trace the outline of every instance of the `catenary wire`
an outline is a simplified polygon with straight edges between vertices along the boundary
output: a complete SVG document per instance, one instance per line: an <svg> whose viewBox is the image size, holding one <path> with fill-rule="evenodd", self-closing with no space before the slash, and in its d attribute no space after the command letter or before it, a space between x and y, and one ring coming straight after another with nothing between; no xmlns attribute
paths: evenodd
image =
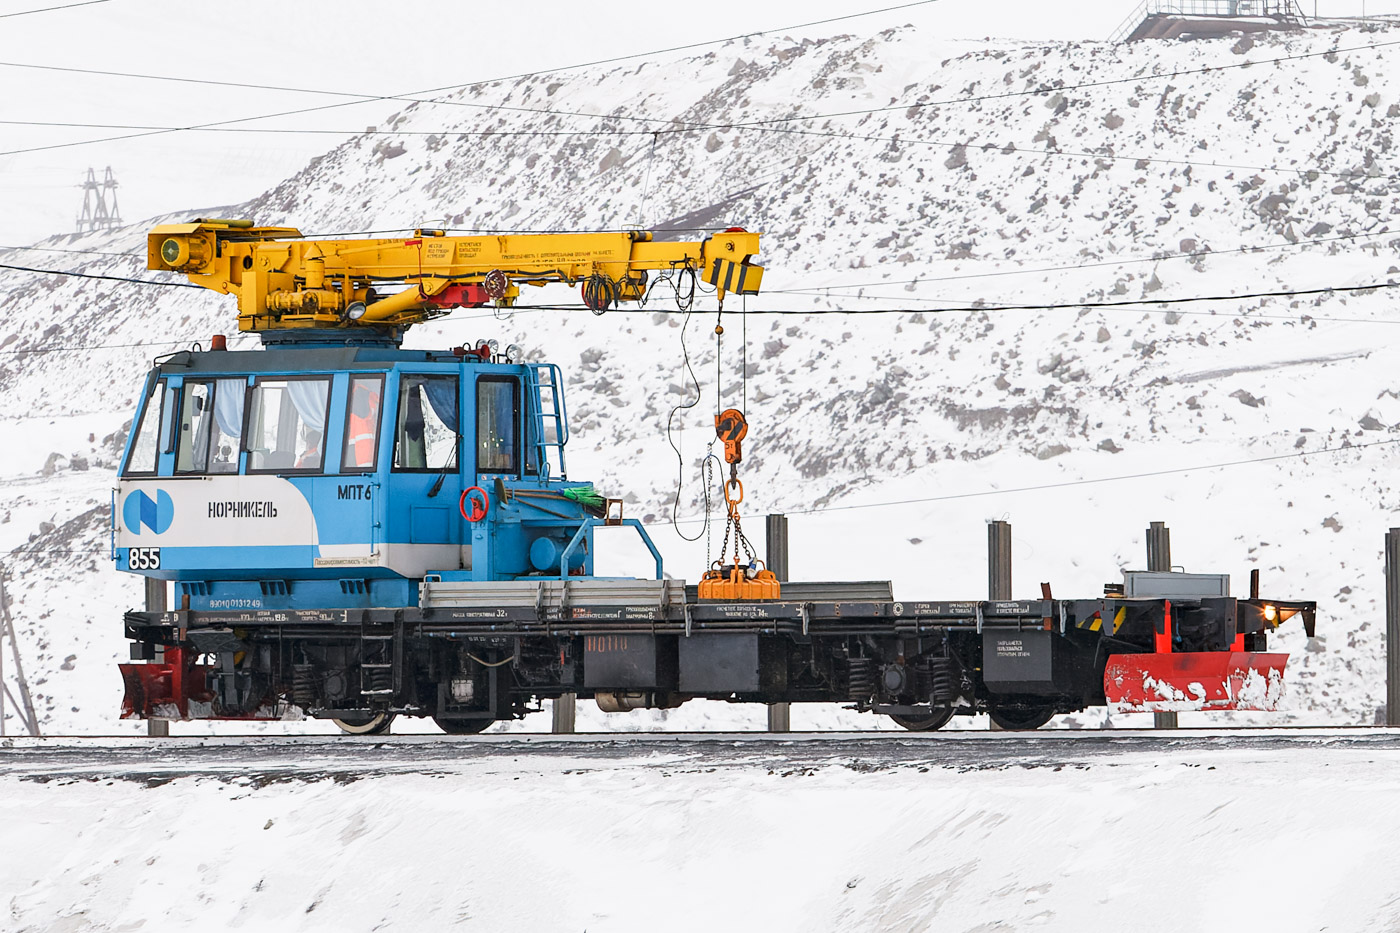
<svg viewBox="0 0 1400 933"><path fill-rule="evenodd" d="M39 274L56 275L66 277L112 281L161 287L192 288L203 290L203 286L190 283L166 282L78 272L44 269L5 264L0 264L1 269Z"/></svg>
<svg viewBox="0 0 1400 933"><path fill-rule="evenodd" d="M1344 179L1388 179L1394 174L1359 171L1338 171L1307 167L1206 161L1135 154L1121 154L1053 148L1042 149L1007 143L929 139L896 135L888 136L798 129L754 124L686 124L678 128L663 130L496 130L466 131L445 129L429 131L371 130L359 131L301 128L231 127L227 123L256 121L264 117L250 117L241 121L163 128L113 139L125 139L179 132L210 132L244 134L417 137L529 138L616 137L654 136L658 133L688 133L705 130L728 129L851 141L978 151L995 155L1028 155L1114 162L1130 161L1139 163L1290 175L1313 175ZM86 145L84 141L0 152L0 156L63 148L72 145ZM312 112L308 110L286 112L277 116Z"/></svg>
<svg viewBox="0 0 1400 933"><path fill-rule="evenodd" d="M950 501L1060 489L1224 469L1363 450L1400 444L1398 439L1351 444L1308 451L1297 451L1289 453L1103 477L1093 477L1016 487L867 503L803 508L775 509L775 514L812 515L844 511L854 511ZM84 554L104 551L102 546L91 550L56 548L27 548L22 545L10 552L12 556L23 556L29 553L50 553L59 552ZM699 518L678 519L676 524L697 524L706 520ZM670 522L648 522L648 527L662 527Z"/></svg>
<svg viewBox="0 0 1400 933"><path fill-rule="evenodd" d="M1104 302L985 303L942 308L813 309L757 309L746 312L750 314L798 316L847 315L874 315L955 312L1089 310L1104 308L1186 304L1202 302L1305 297L1328 294L1353 293L1400 287L1400 282L1388 281L1350 286L1329 286L1310 289L1288 289L1230 294L1200 295L1175 298L1146 298ZM58 276L105 280L159 287L204 288L190 283L165 282L0 264L0 269ZM501 310L508 314L531 310L573 310L573 305L541 305L537 306L519 306ZM616 308L611 313L658 313L652 309L634 308ZM912 299L902 296L863 296L891 300L946 301L939 299Z"/></svg>
<svg viewBox="0 0 1400 933"><path fill-rule="evenodd" d="M604 120L628 121L666 124L662 129L640 131L649 134L688 132L698 130L771 128L775 124L821 120L844 117L1035 96L1123 84L1172 79L1187 76L1358 52L1400 45L1400 40L1296 54L1197 68L1056 86L1041 85L1031 89L929 101L895 104L878 107L720 124L680 123L670 119L446 100L416 96L446 90L460 90L492 82L480 82L406 95L368 95L332 90L237 82L0 61L0 66L47 70L103 76L334 96L353 97L357 102L390 101L530 113L554 116L573 116ZM197 129L213 130L223 124L211 124L198 127L181 127L34 121L0 121L6 124L83 128L132 129L175 132ZM254 132L302 132L342 135L371 135L357 131L321 130L250 130ZM383 135L443 135L447 132L403 132L385 131ZM514 76L527 77L553 72L545 71ZM513 135L509 133L483 132L479 135Z"/></svg>
<svg viewBox="0 0 1400 933"><path fill-rule="evenodd" d="M941 0L918 0L915 2L782 27L629 55L477 81L426 89L395 96L386 95L365 97L352 101L249 117L172 130L157 130L122 136L72 142L0 152L0 155L11 155L116 141L175 132L298 115L341 108L361 103L384 101L450 92L502 82L656 56L712 45L717 45L777 32L793 31L845 20L931 4Z"/></svg>
<svg viewBox="0 0 1400 933"><path fill-rule="evenodd" d="M1354 444L1229 461L1102 477L1094 477L1016 487L867 503L772 510L775 514L800 515L811 515L842 511L853 511L968 499L1060 489L1231 468L1354 451L1400 444L1400 438L1387 440ZM695 524L701 522L699 518L678 519L678 524ZM666 523L652 522L647 525L655 527Z"/></svg>
<svg viewBox="0 0 1400 933"><path fill-rule="evenodd" d="M93 250L84 250L27 246L6 246L0 245L0 252L9 251L50 252L83 255L89 255L122 258L135 260L145 258L143 255L135 252L121 253Z"/></svg>
<svg viewBox="0 0 1400 933"><path fill-rule="evenodd" d="M1384 236L1400 236L1400 231L1384 231L1350 234L1255 246L1173 253L1151 257L1132 257L1071 265L1041 266L942 276L932 276L875 282L845 283L827 286L800 286L784 289L765 290L765 294L783 294L804 295L836 289L846 290L896 286L919 285L934 282L944 282L1089 269L1225 256L1294 248L1305 248L1328 243L1378 238ZM861 297L847 295L838 297Z"/></svg>
<svg viewBox="0 0 1400 933"><path fill-rule="evenodd" d="M19 11L4 14L0 14L0 19L16 17L62 10L93 5L109 2L111 0L85 0L83 2L72 3L63 5Z"/></svg>
<svg viewBox="0 0 1400 933"><path fill-rule="evenodd" d="M428 99L421 99L420 95L456 91L508 81L594 67L619 62L665 55L687 50L748 39L777 32L795 31L821 25L932 4L940 0L917 0L909 3L798 24L623 56L487 79L399 95L377 95L335 90L139 73L18 62L0 61L0 66L69 73L225 87L357 98L358 102L395 101L414 103L457 103ZM476 106L495 109L492 105L476 105L467 103L461 106ZM44 10L34 10L6 15L15 16ZM108 2L108 0L90 0L90 2Z"/></svg>
<svg viewBox="0 0 1400 933"><path fill-rule="evenodd" d="M1198 296L1176 299L1149 299L1091 303L1032 304L986 304L978 306L904 309L898 308L851 311L842 309L760 310L748 313L818 316L826 314L902 314L1025 310L1090 309L1108 307L1142 307L1151 314L1148 305L1173 305L1192 302L1304 296L1340 292L1366 291L1384 287L1394 287L1397 283L1388 282L1370 285L1229 295ZM113 281L162 287L203 288L189 283L165 282L0 264L0 268L17 271ZM179 340L166 343L149 344L145 343L53 347L0 351L7 355L25 355L72 350L115 349L180 345ZM1302 320L1343 323L1390 324L1399 322L1354 318L1278 315L1265 315L1254 313L1247 316L1252 319ZM1373 234L1358 234L1264 247L1242 247L1234 251L1302 246L1335 240L1384 235L1384 231ZM839 297L860 300L893 300L956 304L946 299L927 299L904 296L844 296ZM503 311L506 315L530 311L569 310L573 306L520 306ZM769 293L820 296L821 287L808 289L781 290ZM1017 274L1028 272L1053 270L1042 267L1033 270L1005 270L980 275ZM451 323L497 316L495 312L485 315L456 316ZM1176 255L1162 258L1185 258L1213 254L1207 252ZM871 287L875 285L908 284L908 282L885 282L852 287ZM1185 312L1176 313L1221 316L1216 312ZM98 254L134 258L124 254ZM1160 261L1155 258L1131 261ZM932 281L936 279L922 279L909 282ZM1233 251L1214 251L1216 255ZM619 308L618 311L641 310Z"/></svg>
<svg viewBox="0 0 1400 933"><path fill-rule="evenodd" d="M1147 305L1170 305L1222 301L1231 301L1270 298L1287 298L1339 293L1350 293L1400 287L1400 282L1389 281L1355 286L1333 286L1309 289L1263 291L1231 295L1224 294L1153 299L1149 298L1104 302L986 304L931 309L924 308L833 309L811 310L795 310L781 309L749 310L749 314L797 316L818 316L832 314L856 316L871 315L955 312L1086 310ZM615 310L625 313L634 313L642 309L623 308Z"/></svg>
<svg viewBox="0 0 1400 933"><path fill-rule="evenodd" d="M790 288L765 290L765 294L789 294L802 296L829 293L834 289L848 290L1024 275L1164 262L1185 259L1196 259L1288 249L1302 249L1324 244L1371 239L1387 236L1400 236L1400 232L1388 229L1259 245L1170 253L1147 257L1131 257L1086 263L1006 269L941 276L921 276L916 278L815 286L795 286ZM444 232L496 235L580 234L600 231L571 229L519 230L500 228L448 228ZM146 258L142 253L116 253L103 251L15 246L0 246L0 251L38 251L113 257L138 260ZM381 230L302 234L305 239L365 237L393 233L405 233L422 228L405 227ZM666 228L663 232L721 232L724 227ZM912 301L939 300L904 298ZM838 296L860 298L865 296Z"/></svg>
<svg viewBox="0 0 1400 933"><path fill-rule="evenodd" d="M584 114L576 112L434 100L420 100L409 96L368 98L339 92L305 89L306 93L338 94L357 97L355 103L371 100L410 100L420 103L461 105L490 109L501 109L557 115L576 115L615 120L639 120L652 123L665 122L669 126L657 130L573 131L478 131L474 132L428 131L356 131L231 127L227 124L255 121L265 117L253 117L187 127L158 127L138 135L193 131L239 132L287 134L313 134L347 136L378 135L403 136L535 136L539 137L655 135L661 133L686 133L704 130L733 129L791 133L841 139L937 146L948 148L974 148L1007 154L1053 155L1070 158L1093 158L1114 161L1131 159L1136 162L1197 166L1207 168L1293 174L1302 173L1304 169L1275 166L1258 166L1235 163L1221 163L1142 156L1109 154L988 144L979 146L966 142L953 142L863 135L786 129L772 124L824 118L828 116L856 115L911 108L916 105L895 105L863 111L858 110L826 115L800 116L742 123L718 124L685 123L678 125L663 120L615 115ZM1165 78L1257 64L1281 63L1285 61L1352 52L1399 44L1394 42L1286 56L1254 62L1244 62L1165 74ZM981 98L964 98L968 102L996 97L1034 95L1091 86L1147 80L1157 77L1149 75L1053 88L1045 88L1024 92L1006 92ZM110 74L128 77L221 84L226 82L205 82L200 79L165 78L161 76L114 72ZM1336 172L1317 169L1308 169L1320 175L1343 178L1374 177L1365 172ZM90 140L0 153L4 155L104 141ZM338 104L322 108L310 108L267 117L305 113L347 105ZM946 102L926 102L919 106L931 106L951 103ZM299 90L274 86L260 86L268 89ZM14 67L30 67L19 63L0 63ZM459 89L476 85L459 85L452 88ZM415 92L425 95L434 91ZM135 138L128 136L113 139ZM75 126L88 124L65 124Z"/></svg>
<svg viewBox="0 0 1400 933"><path fill-rule="evenodd" d="M1202 471L1222 469L1353 451L1370 448L1400 444L1400 439L1387 440L1347 445L1208 464L1135 473L993 490L849 505L826 506L802 509L788 509L785 514L812 514L889 507L992 496L996 495L1040 491L1156 477Z"/></svg>
<svg viewBox="0 0 1400 933"><path fill-rule="evenodd" d="M1169 72L1085 82L1060 87L1047 85L1042 85L1032 90L1007 92L933 101L886 105L881 107L779 118L769 121L746 121L743 125L760 125L764 123L827 119L851 116L862 116L885 112L983 102L1003 99L1046 95L1084 89L1161 80L1170 80L1181 77L1295 61L1400 45L1400 39L1368 45L1288 55Z"/></svg>

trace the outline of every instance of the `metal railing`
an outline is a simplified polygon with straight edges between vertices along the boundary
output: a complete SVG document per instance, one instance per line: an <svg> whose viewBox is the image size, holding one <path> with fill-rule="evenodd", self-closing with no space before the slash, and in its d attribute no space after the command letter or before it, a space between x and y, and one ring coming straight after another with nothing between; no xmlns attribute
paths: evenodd
<svg viewBox="0 0 1400 933"><path fill-rule="evenodd" d="M1125 20L1110 38L1110 42L1121 42L1134 31L1146 18L1155 15L1224 17L1269 17L1291 22L1304 22L1305 18L1297 0L1144 0L1134 12Z"/></svg>

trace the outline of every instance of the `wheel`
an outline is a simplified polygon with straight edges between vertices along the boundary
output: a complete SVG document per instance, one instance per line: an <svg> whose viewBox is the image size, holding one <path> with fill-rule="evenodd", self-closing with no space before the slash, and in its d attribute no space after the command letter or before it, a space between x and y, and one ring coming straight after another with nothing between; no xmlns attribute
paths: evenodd
<svg viewBox="0 0 1400 933"><path fill-rule="evenodd" d="M1053 706L1003 706L990 709L989 714L992 721L1005 731L1028 731L1037 729L1047 723L1055 715Z"/></svg>
<svg viewBox="0 0 1400 933"><path fill-rule="evenodd" d="M373 736L389 734L392 723L395 717L392 713L383 712L375 714L349 714L343 719L333 719L332 721L344 734L362 736Z"/></svg>
<svg viewBox="0 0 1400 933"><path fill-rule="evenodd" d="M938 730L950 721L955 713L950 707L942 709L935 709L928 714L909 715L887 714L892 721L907 730L918 732Z"/></svg>
<svg viewBox="0 0 1400 933"><path fill-rule="evenodd" d="M445 733L449 735L467 735L478 734L494 724L495 720L485 718L477 719L452 719L433 717L434 723Z"/></svg>

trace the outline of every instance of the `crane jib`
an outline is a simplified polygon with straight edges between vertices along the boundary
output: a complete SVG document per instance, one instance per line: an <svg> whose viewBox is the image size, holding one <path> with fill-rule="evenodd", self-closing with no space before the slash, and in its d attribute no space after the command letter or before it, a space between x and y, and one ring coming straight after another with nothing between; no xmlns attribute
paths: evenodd
<svg viewBox="0 0 1400 933"><path fill-rule="evenodd" d="M733 227L694 242L657 240L648 231L518 234L453 238L441 230L417 230L412 237L383 240L307 238L294 228L255 226L247 221L200 220L156 227L148 235L148 269L186 274L193 283L237 297L239 330L258 332L306 331L306 341L320 341L322 332L354 330L402 336L403 330L458 306L514 306L524 285L590 283L583 304L596 312L617 303L646 300L650 271L672 276L688 270L714 287L721 302L726 294L758 294L764 268L749 261L759 250L760 234Z"/></svg>

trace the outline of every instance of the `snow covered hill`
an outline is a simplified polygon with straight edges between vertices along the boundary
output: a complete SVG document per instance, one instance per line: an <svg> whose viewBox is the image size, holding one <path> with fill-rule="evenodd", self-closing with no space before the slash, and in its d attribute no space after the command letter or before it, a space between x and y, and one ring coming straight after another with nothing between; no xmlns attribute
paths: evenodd
<svg viewBox="0 0 1400 933"><path fill-rule="evenodd" d="M600 316L561 311L465 312L410 334L411 346L444 345L492 337L561 364L570 375L571 475L592 478L652 523L675 576L698 577L706 554L667 529L679 469L665 432L671 409L695 397L680 345L683 333L703 401L677 416L683 520L703 511L699 470L716 393L750 412L745 472L749 514L791 514L795 578L891 578L904 598L983 595L983 519L1008 517L1016 528L1017 594L1090 594L1142 560L1142 529L1153 519L1173 527L1174 561L1192 570L1232 573L1239 594L1252 567L1263 571L1265 593L1323 603L1318 639L1288 633L1294 719L1371 724L1383 697L1381 535L1395 520L1400 395L1389 338L1399 323L1393 289L1088 310L1078 304L1400 283L1395 121L1400 112L1392 29L1356 27L1259 38L1134 45L946 42L912 28L818 42L746 41L693 57L500 83L409 108L246 205L192 207L187 216L242 216L326 236L424 226L501 230L588 229L638 225L684 237L733 223L764 232L765 295L727 306L718 388L712 301L685 327L672 302ZM5 397L0 521L16 614L48 731L113 732L122 609L139 601L137 583L110 570L105 510L124 425L151 356L232 330L233 303L206 291L9 273L0 279L0 385ZM56 238L37 246L88 253L5 253L0 262L144 278L144 233L156 218L110 235ZM1009 304L1069 305L1053 311L970 310ZM671 724L734 719L682 709ZM813 723L854 722L847 714L819 713Z"/></svg>

